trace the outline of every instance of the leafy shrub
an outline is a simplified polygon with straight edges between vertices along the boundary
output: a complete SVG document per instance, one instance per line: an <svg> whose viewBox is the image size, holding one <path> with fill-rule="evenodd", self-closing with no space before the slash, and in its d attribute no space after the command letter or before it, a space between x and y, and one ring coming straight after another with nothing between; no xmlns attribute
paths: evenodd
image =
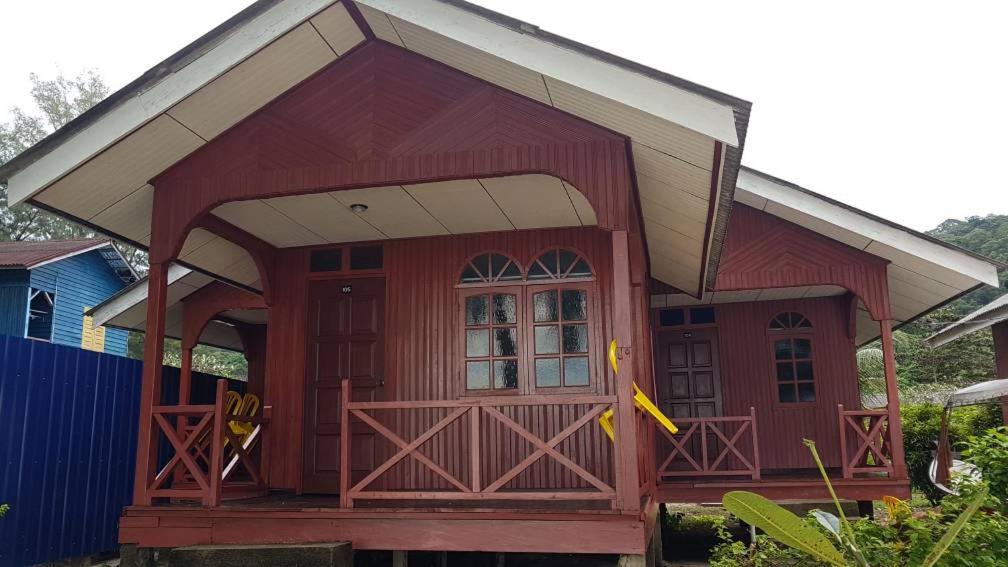
<svg viewBox="0 0 1008 567"><path fill-rule="evenodd" d="M5 504L0 504L0 518L4 517L9 510L9 505Z"/></svg>
<svg viewBox="0 0 1008 567"><path fill-rule="evenodd" d="M928 470L940 431L942 407L930 404L918 404L901 407L901 421L903 429L905 456L910 478L913 488L922 492L933 504L937 504L943 494L934 487L929 478ZM949 439L953 446L964 441L970 436L1000 424L1000 413L997 407L988 405L957 408L952 412L949 428Z"/></svg>
<svg viewBox="0 0 1008 567"><path fill-rule="evenodd" d="M983 434L968 437L965 443L966 448L963 452L964 458L978 467L982 474L984 481L990 488L991 494L1002 503L1008 502L1008 427L986 429Z"/></svg>

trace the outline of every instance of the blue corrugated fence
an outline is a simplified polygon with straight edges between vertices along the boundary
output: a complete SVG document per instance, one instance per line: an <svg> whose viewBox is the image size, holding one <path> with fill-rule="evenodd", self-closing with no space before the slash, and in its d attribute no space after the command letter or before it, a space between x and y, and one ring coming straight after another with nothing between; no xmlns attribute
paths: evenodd
<svg viewBox="0 0 1008 567"><path fill-rule="evenodd" d="M6 517L0 519L0 566L18 566L88 555L117 549L117 522L123 507L131 503L142 363L138 360L14 337L0 336L0 502L12 506ZM214 376L194 375L194 403L210 403L201 399L208 393L212 400ZM175 403L178 369L165 368L164 402Z"/></svg>

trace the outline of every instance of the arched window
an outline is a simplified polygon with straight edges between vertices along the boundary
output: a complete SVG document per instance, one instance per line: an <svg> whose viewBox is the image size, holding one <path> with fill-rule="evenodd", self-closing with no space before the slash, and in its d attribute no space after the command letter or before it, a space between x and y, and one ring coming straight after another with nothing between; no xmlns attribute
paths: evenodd
<svg viewBox="0 0 1008 567"><path fill-rule="evenodd" d="M593 340L592 302L595 298L591 266L583 255L568 249L554 248L540 255L533 261L526 276L514 260L502 254L489 252L474 256L463 268L458 282L463 333L459 343L463 358L462 370L467 391L539 393L590 389L595 366L591 362L593 350L600 350Z"/></svg>
<svg viewBox="0 0 1008 567"><path fill-rule="evenodd" d="M783 403L811 403L816 401L815 395L811 322L800 313L786 312L773 317L768 325L779 401Z"/></svg>
<svg viewBox="0 0 1008 567"><path fill-rule="evenodd" d="M568 249L558 248L546 252L538 257L529 268L527 278L531 281L574 278L589 278L593 275L589 264L581 254Z"/></svg>
<svg viewBox="0 0 1008 567"><path fill-rule="evenodd" d="M472 284L506 282L514 282L523 280L523 274L519 265L507 256L497 253L484 253L473 257L463 269L460 278L460 284Z"/></svg>

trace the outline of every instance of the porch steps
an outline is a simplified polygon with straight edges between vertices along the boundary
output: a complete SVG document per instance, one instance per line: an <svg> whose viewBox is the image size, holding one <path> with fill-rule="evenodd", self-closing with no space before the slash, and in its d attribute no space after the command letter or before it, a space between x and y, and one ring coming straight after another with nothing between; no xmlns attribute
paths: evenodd
<svg viewBox="0 0 1008 567"><path fill-rule="evenodd" d="M350 542L335 542L333 543L301 544L233 545L205 545L174 548L158 554L158 559L148 564L137 563L137 567L152 565L174 567L353 567L352 548ZM125 561L121 567L133 567Z"/></svg>

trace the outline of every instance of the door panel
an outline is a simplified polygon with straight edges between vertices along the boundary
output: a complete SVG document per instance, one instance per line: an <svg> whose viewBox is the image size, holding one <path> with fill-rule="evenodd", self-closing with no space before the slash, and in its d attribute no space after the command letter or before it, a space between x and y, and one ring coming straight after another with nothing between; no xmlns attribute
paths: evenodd
<svg viewBox="0 0 1008 567"><path fill-rule="evenodd" d="M657 337L655 361L656 383L660 408L673 418L721 416L721 388L719 370L716 331L712 329L660 332Z"/></svg>
<svg viewBox="0 0 1008 567"><path fill-rule="evenodd" d="M353 400L358 401L374 401L381 398L383 367L384 280L377 278L310 281L308 293L307 371L305 409L305 454L303 491L311 493L337 493L339 489L341 432L341 384L344 379L351 379ZM357 420L351 423L352 442L351 483L360 480L374 468L374 431Z"/></svg>

